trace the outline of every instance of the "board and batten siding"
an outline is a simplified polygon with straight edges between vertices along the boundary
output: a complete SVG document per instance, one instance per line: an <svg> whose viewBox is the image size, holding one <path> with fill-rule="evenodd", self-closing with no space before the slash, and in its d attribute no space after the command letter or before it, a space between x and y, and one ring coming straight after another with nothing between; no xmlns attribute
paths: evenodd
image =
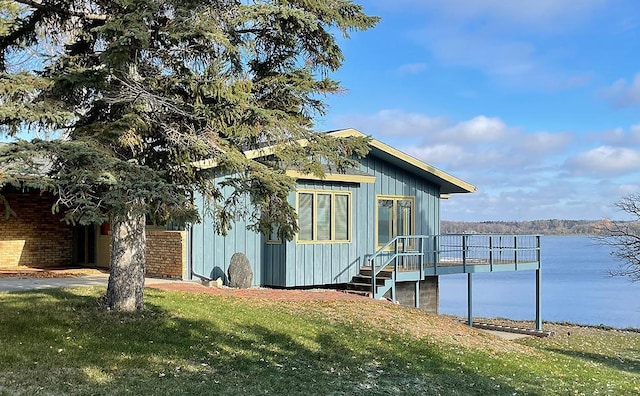
<svg viewBox="0 0 640 396"><path fill-rule="evenodd" d="M192 224L191 229L192 246L191 251L191 266L193 274L207 277L212 279L223 278L226 284L228 280L228 269L232 255L237 252L244 253L250 262L253 273L253 285L259 286L263 284L262 276L263 254L265 243L265 239L262 234L247 230L247 221L240 216L237 217L232 229L224 236L217 234L215 224L215 210L208 210L204 198L199 194L194 194L194 202L199 211L201 222ZM228 196L230 187L225 187L222 192L224 196ZM249 204L249 199L245 198L244 206Z"/></svg>
<svg viewBox="0 0 640 396"><path fill-rule="evenodd" d="M294 240L277 244L267 243L264 235L246 229L247 222L240 216L226 236L216 234L214 215L205 210L203 197L195 194L194 201L199 210L203 222L192 225L192 238L191 261L193 273L215 279L221 276L226 280L230 258L237 251L247 255L254 273L253 284L257 286L298 287L342 284L350 281L353 276L358 274L360 267L367 264L367 258L375 252L376 208L376 197L380 195L415 196L415 234L434 235L439 234L440 208L440 186L424 180L390 163L371 155L361 160L360 171L376 177L375 183L351 183L299 180L296 188L302 190L350 191L351 195L351 241L343 243L298 243ZM290 192L289 203L296 207L296 192ZM245 204L250 204L247 197ZM230 193L223 190L223 194Z"/></svg>
<svg viewBox="0 0 640 396"><path fill-rule="evenodd" d="M410 196L415 197L415 234L434 235L439 233L440 207L440 193L439 186L421 179L406 171L374 156L370 155L361 160L361 171L376 177L375 183L347 183L299 180L297 189L350 191L352 199L351 238L350 243L304 244L291 241L278 245L268 245L265 250L273 252L265 255L265 285L289 287L329 285L349 282L353 276L358 274L360 267L367 264L367 258L376 251L375 241L376 217L376 196L381 195ZM294 192L290 196L290 203L296 205Z"/></svg>

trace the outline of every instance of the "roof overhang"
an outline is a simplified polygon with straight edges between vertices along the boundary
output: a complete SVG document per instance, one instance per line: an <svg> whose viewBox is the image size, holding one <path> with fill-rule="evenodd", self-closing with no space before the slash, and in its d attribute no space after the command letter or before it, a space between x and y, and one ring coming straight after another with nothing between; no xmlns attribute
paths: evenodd
<svg viewBox="0 0 640 396"><path fill-rule="evenodd" d="M476 187L435 167L415 158L392 147L378 140L371 138L370 143L372 149L371 154L386 161L423 179L440 186L441 194L445 195L456 193L471 193L476 191ZM336 137L343 137L356 136L361 137L366 135L354 129L345 129L329 133Z"/></svg>
<svg viewBox="0 0 640 396"><path fill-rule="evenodd" d="M476 191L476 187L439 169L398 150L374 138L370 138L371 154L404 170L420 178L440 186L441 198L448 198L448 194L461 193L471 193ZM324 178L293 171L287 171L287 175L297 179L320 180L362 183L375 183L375 176L327 173ZM258 149L245 151L244 154L248 160L271 155L275 152L277 146L268 146ZM328 135L338 138L343 137L366 137L368 136L353 128L329 132ZM206 159L192 163L196 167L202 169L210 169L218 166L218 162L212 159ZM310 143L304 139L296 142L304 148Z"/></svg>
<svg viewBox="0 0 640 396"><path fill-rule="evenodd" d="M312 174L307 174L292 170L286 170L286 175L295 179L312 180L333 181L337 182L354 183L375 183L376 177L372 175L357 174L337 173L325 173L323 178Z"/></svg>

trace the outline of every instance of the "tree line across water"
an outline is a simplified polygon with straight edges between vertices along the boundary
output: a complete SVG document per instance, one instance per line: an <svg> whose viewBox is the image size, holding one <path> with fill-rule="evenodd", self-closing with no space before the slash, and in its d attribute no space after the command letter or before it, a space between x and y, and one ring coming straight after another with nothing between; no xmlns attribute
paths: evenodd
<svg viewBox="0 0 640 396"><path fill-rule="evenodd" d="M516 221L487 221L477 222L455 221L441 221L441 234L471 233L484 234L494 233L499 234L533 234L556 235L600 235L602 231L611 227L611 221L608 219L592 220L572 220L550 219L546 220ZM627 222L615 221L619 225L625 225L636 229L640 229L640 222Z"/></svg>

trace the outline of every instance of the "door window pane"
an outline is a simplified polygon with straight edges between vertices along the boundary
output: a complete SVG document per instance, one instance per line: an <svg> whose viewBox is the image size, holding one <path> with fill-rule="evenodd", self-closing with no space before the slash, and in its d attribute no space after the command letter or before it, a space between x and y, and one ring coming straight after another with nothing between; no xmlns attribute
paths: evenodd
<svg viewBox="0 0 640 396"><path fill-rule="evenodd" d="M413 215L414 207L414 199L402 197L386 197L377 199L377 241L378 247L382 247L393 238L400 235L412 235L414 232Z"/></svg>
<svg viewBox="0 0 640 396"><path fill-rule="evenodd" d="M378 244L384 244L388 242L391 238L393 233L393 200L383 199L378 199Z"/></svg>
<svg viewBox="0 0 640 396"><path fill-rule="evenodd" d="M412 226L411 221L412 217L411 213L412 207L412 200L398 200L397 203L397 235L407 235L411 234Z"/></svg>

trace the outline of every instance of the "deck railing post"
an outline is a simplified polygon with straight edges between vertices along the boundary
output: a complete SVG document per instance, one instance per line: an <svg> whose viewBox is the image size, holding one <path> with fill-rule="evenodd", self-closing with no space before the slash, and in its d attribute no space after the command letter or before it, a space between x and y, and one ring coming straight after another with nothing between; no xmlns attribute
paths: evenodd
<svg viewBox="0 0 640 396"><path fill-rule="evenodd" d="M493 236L491 235L489 235L489 260L490 272L493 272Z"/></svg>
<svg viewBox="0 0 640 396"><path fill-rule="evenodd" d="M462 235L462 256L463 272L465 273L467 272L466 267L466 259L467 253L466 248L467 250L467 235Z"/></svg>
<svg viewBox="0 0 640 396"><path fill-rule="evenodd" d="M517 272L518 268L518 249L517 236L514 236L514 257L515 269Z"/></svg>
<svg viewBox="0 0 640 396"><path fill-rule="evenodd" d="M437 269L439 262L438 241L439 237L441 236L434 236L433 239L433 260L434 274L438 275L437 274Z"/></svg>
<svg viewBox="0 0 640 396"><path fill-rule="evenodd" d="M374 259L373 257L371 260L370 258L371 278L371 283L372 281L371 290L371 297L375 299L376 295L376 271Z"/></svg>
<svg viewBox="0 0 640 396"><path fill-rule="evenodd" d="M420 277L421 279L424 278L424 272L425 256L426 252L425 251L425 247L426 239L422 236L419 241L420 244L419 253Z"/></svg>
<svg viewBox="0 0 640 396"><path fill-rule="evenodd" d="M396 237L394 241L394 260L393 258L394 266L394 271L397 271L398 269L398 263L399 243L399 239L396 235Z"/></svg>

